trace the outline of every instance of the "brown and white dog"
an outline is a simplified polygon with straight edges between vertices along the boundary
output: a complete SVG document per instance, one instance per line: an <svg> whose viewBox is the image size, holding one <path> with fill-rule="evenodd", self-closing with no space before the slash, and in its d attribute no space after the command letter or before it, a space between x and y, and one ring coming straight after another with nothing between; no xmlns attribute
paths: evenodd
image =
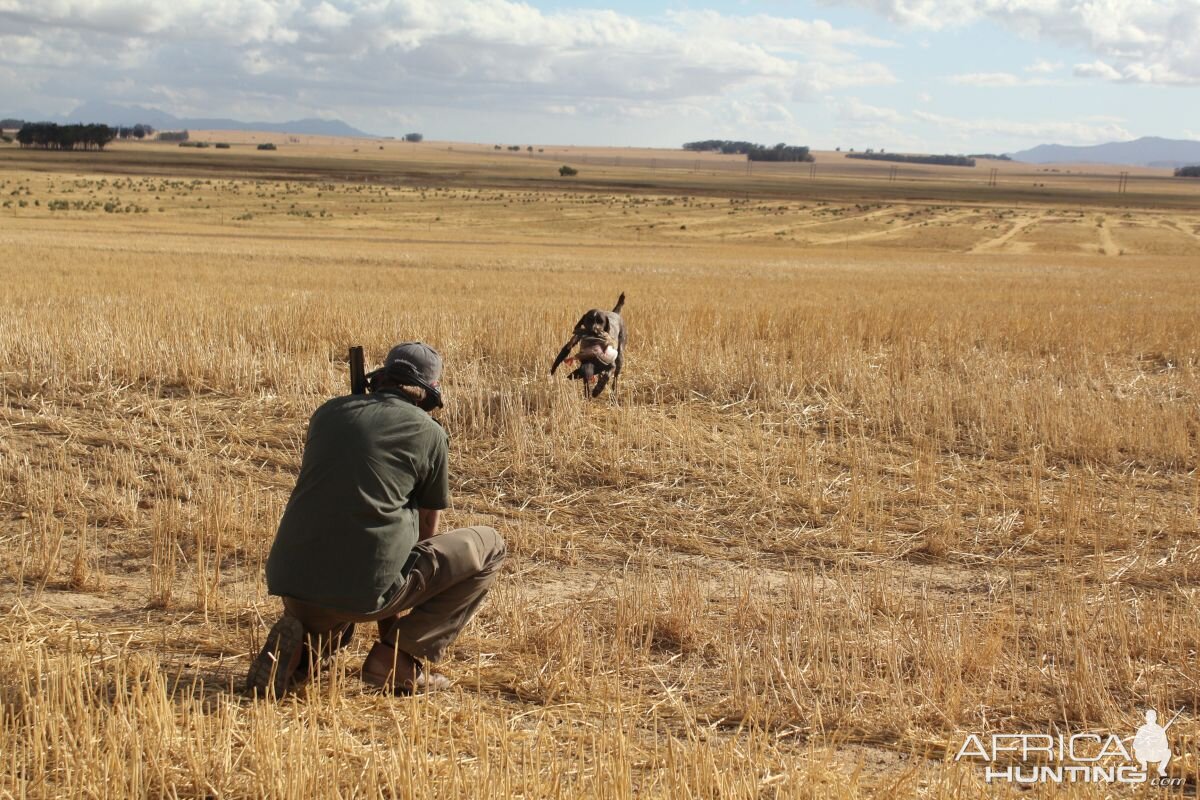
<svg viewBox="0 0 1200 800"><path fill-rule="evenodd" d="M554 374L558 367L571 356L571 350L577 343L581 346L569 363L578 361L578 367L567 377L584 381L584 397L598 397L612 377L614 392L617 379L621 373L627 334L621 312L626 297L622 292L612 312L594 308L586 312L575 325L572 336L560 351L551 368L550 375Z"/></svg>

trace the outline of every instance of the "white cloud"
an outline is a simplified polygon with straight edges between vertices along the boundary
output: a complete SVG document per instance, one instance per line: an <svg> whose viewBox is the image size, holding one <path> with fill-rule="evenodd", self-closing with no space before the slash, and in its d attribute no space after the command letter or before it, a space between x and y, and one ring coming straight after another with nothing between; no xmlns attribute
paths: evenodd
<svg viewBox="0 0 1200 800"><path fill-rule="evenodd" d="M804 72L806 76L804 85L819 93L835 89L868 86L883 86L895 84L898 80L885 65L868 62L832 66L821 64L810 65Z"/></svg>
<svg viewBox="0 0 1200 800"><path fill-rule="evenodd" d="M242 60L242 68L248 73L252 75L264 75L279 67L259 49L251 49L246 52Z"/></svg>
<svg viewBox="0 0 1200 800"><path fill-rule="evenodd" d="M1075 65L1073 72L1077 77L1094 78L1099 78L1107 80L1119 80L1122 74L1117 70L1103 61L1098 60L1090 63L1084 63Z"/></svg>
<svg viewBox="0 0 1200 800"><path fill-rule="evenodd" d="M859 6L869 8L903 25L934 30L989 20L1005 26L1028 38L1053 41L1066 46L1085 48L1110 70L1085 70L1087 74L1108 80L1162 84L1197 85L1200 79L1200 3L1195 0L970 0L850 0Z"/></svg>
<svg viewBox="0 0 1200 800"><path fill-rule="evenodd" d="M909 118L903 113L895 109L870 105L855 97L826 99L834 111L838 125L834 128L832 141L845 149L852 148L885 147L891 150L918 151L923 150L924 142L914 137L905 128Z"/></svg>
<svg viewBox="0 0 1200 800"><path fill-rule="evenodd" d="M751 41L769 50L810 54L818 50L831 59L839 58L836 47L849 46L894 47L894 42L849 29L838 29L823 20L808 21L794 18L782 18L759 14L741 17L731 17L711 10L667 11L667 18L694 36L703 36L710 39L731 39L739 41Z"/></svg>
<svg viewBox="0 0 1200 800"><path fill-rule="evenodd" d="M948 82L960 85L991 87L1008 87L1022 85L1022 79L1010 73L995 72L993 73L968 73L951 76L947 78Z"/></svg>
<svg viewBox="0 0 1200 800"><path fill-rule="evenodd" d="M347 27L353 19L351 15L327 2L322 2L309 13L309 18L315 27L327 29L337 29Z"/></svg>
<svg viewBox="0 0 1200 800"><path fill-rule="evenodd" d="M34 35L24 34L8 34L0 33L0 51L3 55L3 61L18 67L36 67L57 62L65 62L65 66L72 67L78 63L78 54L71 50L61 50L48 46L46 42Z"/></svg>
<svg viewBox="0 0 1200 800"><path fill-rule="evenodd" d="M1117 121L1051 121L1025 122L1003 119L963 119L918 110L912 113L912 117L937 126L941 131L956 134L961 141L968 142L983 136L993 141L998 135L1040 142L1051 141L1063 144L1092 144L1133 139L1133 135Z"/></svg>
<svg viewBox="0 0 1200 800"><path fill-rule="evenodd" d="M174 0L168 3L133 0L48 0L44 3L25 0L3 0L0 4L0 19L4 27L18 26L34 29L45 27L86 31L123 37L151 36L169 38L211 38L230 43L263 42L287 34L284 20L293 15L300 5L294 0L275 2L268 0Z"/></svg>
<svg viewBox="0 0 1200 800"><path fill-rule="evenodd" d="M945 79L950 83L960 85L980 87L1021 87L1054 85L1061 82L1054 79L1039 77L1024 77L1004 72L989 72L985 73L967 73L949 76Z"/></svg>
<svg viewBox="0 0 1200 800"><path fill-rule="evenodd" d="M883 148L892 152L929 152L930 148L925 140L885 122L874 122L866 121L840 126L834 130L834 139L844 151L850 149Z"/></svg>
<svg viewBox="0 0 1200 800"><path fill-rule="evenodd" d="M866 104L853 97L848 97L836 103L837 114L839 119L849 122L876 122L897 123L903 120L904 116L894 109L878 107Z"/></svg>
<svg viewBox="0 0 1200 800"><path fill-rule="evenodd" d="M1051 74L1060 70L1065 66L1062 62L1051 62L1044 59L1037 59L1034 63L1029 65L1024 68L1025 72L1033 74L1044 75Z"/></svg>
<svg viewBox="0 0 1200 800"><path fill-rule="evenodd" d="M824 22L758 14L739 17L710 11L673 11L652 21L607 10L544 11L514 0L273 0L0 0L0 63L37 63L57 73L58 95L100 93L103 86L128 86L114 102L145 103L151 98L142 81L125 84L120 79L148 75L168 76L179 95L216 113L242 105L290 108L289 113L312 113L321 108L359 109L373 117L389 106L542 112L550 107L618 116L625 110L641 116L679 103L716 110L718 99L767 110L841 88L895 83L888 67L864 57L864 51L894 46L892 42ZM181 103L163 109L175 113L188 111Z"/></svg>
<svg viewBox="0 0 1200 800"><path fill-rule="evenodd" d="M886 16L896 22L906 26L936 30L961 24L978 16L975 0L851 0L852 4L870 9ZM826 0L826 4L835 6L834 0Z"/></svg>

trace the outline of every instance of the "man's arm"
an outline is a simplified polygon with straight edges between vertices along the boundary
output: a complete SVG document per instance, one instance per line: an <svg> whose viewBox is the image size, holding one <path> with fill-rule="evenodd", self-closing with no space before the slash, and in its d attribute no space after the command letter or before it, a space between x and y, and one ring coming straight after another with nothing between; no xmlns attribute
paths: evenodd
<svg viewBox="0 0 1200 800"><path fill-rule="evenodd" d="M434 536L437 532L441 509L449 508L450 502L450 493L448 475L448 437L443 429L432 423L428 427L431 438L428 466L410 498L418 511L418 541L424 541Z"/></svg>
<svg viewBox="0 0 1200 800"><path fill-rule="evenodd" d="M418 508L419 526L419 541L423 541L428 539L437 534L441 510Z"/></svg>

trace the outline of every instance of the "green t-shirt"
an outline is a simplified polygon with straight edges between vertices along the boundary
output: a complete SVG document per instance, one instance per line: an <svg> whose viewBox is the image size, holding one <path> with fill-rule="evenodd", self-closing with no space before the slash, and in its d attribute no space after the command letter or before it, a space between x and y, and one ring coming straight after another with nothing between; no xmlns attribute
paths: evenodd
<svg viewBox="0 0 1200 800"><path fill-rule="evenodd" d="M331 609L368 614L382 607L393 585L402 578L406 561L419 536L418 509L445 509L449 504L447 433L424 411L392 393L341 396L325 403L312 415L299 476L283 515L266 566L267 587L272 594L291 597Z"/></svg>

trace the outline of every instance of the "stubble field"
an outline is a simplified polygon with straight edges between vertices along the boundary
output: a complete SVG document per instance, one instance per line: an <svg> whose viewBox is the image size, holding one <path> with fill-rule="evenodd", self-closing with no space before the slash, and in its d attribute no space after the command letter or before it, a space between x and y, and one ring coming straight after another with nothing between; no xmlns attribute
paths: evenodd
<svg viewBox="0 0 1200 800"><path fill-rule="evenodd" d="M1149 706L1173 723L1171 772L1191 794L1197 782L1200 375L1200 216L1188 187L1151 175L1116 199L1109 175L1074 177L1028 201L1042 177L1005 164L1000 194L930 168L898 181L834 166L798 189L795 178L614 164L574 187L532 157L513 165L486 151L429 156L421 182L397 176L413 165L344 152L335 170L327 146L298 144L283 156L313 169L236 177L238 161L204 172L200 154L117 152L66 163L0 151L0 700L0 795L19 797L737 797L976 796L1017 791L984 783L978 762L952 761L969 733L1134 733ZM255 702L235 691L279 604L266 594L261 567L300 461L307 415L346 385L345 349L363 343L372 363L401 339L429 341L445 355L454 504L445 525L493 524L510 544L504 576L443 667L457 684L447 695L390 699L367 689L354 674L370 642L361 634L325 680L280 703ZM545 373L582 310L611 305L623 290L630 333L625 373L614 397L585 403L575 385ZM1067 795L1107 797L1105 785L1075 785ZM146 165L114 175L107 155Z"/></svg>

